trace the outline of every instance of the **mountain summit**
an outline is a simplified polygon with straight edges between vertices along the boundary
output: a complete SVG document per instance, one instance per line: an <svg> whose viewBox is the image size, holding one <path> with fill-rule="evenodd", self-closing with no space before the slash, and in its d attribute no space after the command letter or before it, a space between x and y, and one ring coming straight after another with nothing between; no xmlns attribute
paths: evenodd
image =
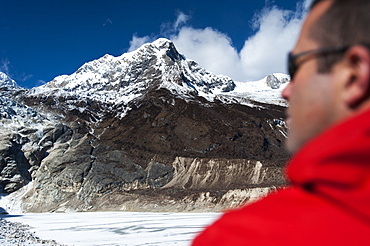
<svg viewBox="0 0 370 246"><path fill-rule="evenodd" d="M0 90L11 90L20 89L20 88L16 82L7 75L5 73L1 72L0 73Z"/></svg>
<svg viewBox="0 0 370 246"><path fill-rule="evenodd" d="M219 92L226 92L234 89L235 85L229 77L223 76L216 76L202 68L196 62L187 60L179 53L172 42L166 39L162 38L152 43L145 44L135 51L116 57L110 55L106 55L99 59L83 64L74 74L58 76L52 81L31 91L32 95L41 94L56 94L62 96L77 96L81 98L87 98L107 103L121 104L122 103L127 104L132 100L141 96L149 91L156 89L165 88L174 94L183 98L190 98L195 95L199 95L210 99Z"/></svg>

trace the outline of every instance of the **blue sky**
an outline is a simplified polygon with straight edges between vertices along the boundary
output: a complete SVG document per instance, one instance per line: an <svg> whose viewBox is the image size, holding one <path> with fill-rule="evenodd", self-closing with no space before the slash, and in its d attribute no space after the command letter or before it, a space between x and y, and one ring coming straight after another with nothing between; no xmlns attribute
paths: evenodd
<svg viewBox="0 0 370 246"><path fill-rule="evenodd" d="M99 58L105 54L117 56L134 49L146 42L150 42L160 37L165 37L174 41L179 51L215 74L225 74L238 81L257 80L273 72L285 72L285 59L287 51L292 48L298 34L308 1L280 0L271 1L255 0L242 1L238 0L219 1L203 0L79 0L0 0L0 71L4 72L17 81L20 86L27 88L38 86L50 81L58 75L74 73L83 63Z"/></svg>

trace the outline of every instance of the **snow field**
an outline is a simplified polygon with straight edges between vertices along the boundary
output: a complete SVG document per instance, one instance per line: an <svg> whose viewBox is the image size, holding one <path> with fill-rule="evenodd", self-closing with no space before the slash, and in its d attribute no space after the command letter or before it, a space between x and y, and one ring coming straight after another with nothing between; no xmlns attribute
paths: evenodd
<svg viewBox="0 0 370 246"><path fill-rule="evenodd" d="M30 225L35 234L42 239L52 239L62 244L79 246L104 245L125 245L129 246L150 245L189 245L198 232L202 231L203 228L219 218L220 213L154 213L132 212L80 212L76 213L42 213L38 214L30 213L22 214L15 216L4 216L5 219L12 222L18 222Z"/></svg>

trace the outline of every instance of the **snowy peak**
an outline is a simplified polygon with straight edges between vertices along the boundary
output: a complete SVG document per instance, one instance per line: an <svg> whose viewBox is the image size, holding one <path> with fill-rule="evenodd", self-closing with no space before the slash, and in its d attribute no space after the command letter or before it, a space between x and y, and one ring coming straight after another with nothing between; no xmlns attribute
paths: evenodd
<svg viewBox="0 0 370 246"><path fill-rule="evenodd" d="M156 41L142 45L136 52L137 53L145 52L153 53L157 53L159 57L160 56L167 56L173 61L181 60L185 60L185 57L178 52L173 42L167 39L163 38L160 38L156 40Z"/></svg>
<svg viewBox="0 0 370 246"><path fill-rule="evenodd" d="M273 89L278 89L282 86L290 81L290 77L289 75L281 74L275 73L277 74L271 74L264 78L266 81L267 86L271 87Z"/></svg>
<svg viewBox="0 0 370 246"><path fill-rule="evenodd" d="M14 80L9 77L9 76L2 72L0 72L0 90L9 90L20 89L20 88Z"/></svg>
<svg viewBox="0 0 370 246"><path fill-rule="evenodd" d="M76 96L114 104L127 103L136 98L141 96L152 89L166 88L172 93L182 97L189 98L195 95L203 96L208 99L212 99L216 93L234 90L235 85L229 77L223 76L216 76L202 68L194 61L186 60L184 56L179 53L173 43L166 39L161 38L151 43L145 44L135 51L124 54L118 57L106 55L98 59L84 64L74 74L58 76L52 81L40 87L34 89L29 92L32 94L42 94L58 96Z"/></svg>
<svg viewBox="0 0 370 246"><path fill-rule="evenodd" d="M290 76L285 74L279 73L273 73L258 81L244 82L235 82L236 88L231 92L227 94L240 99L238 102L244 104L246 104L242 102L246 99L252 100L258 102L278 105L286 107L288 104L286 100L282 98L282 91L286 86L290 80Z"/></svg>

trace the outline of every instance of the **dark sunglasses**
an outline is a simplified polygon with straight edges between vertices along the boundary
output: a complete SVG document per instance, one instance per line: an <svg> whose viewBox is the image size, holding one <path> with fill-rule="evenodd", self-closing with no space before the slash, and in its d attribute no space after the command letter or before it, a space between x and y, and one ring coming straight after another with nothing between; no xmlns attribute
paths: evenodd
<svg viewBox="0 0 370 246"><path fill-rule="evenodd" d="M292 81L297 71L302 64L312 58L314 58L318 56L321 56L334 53L342 53L347 51L351 46L340 46L338 47L330 47L320 48L303 52L296 54L292 54L292 52L291 51L288 55L288 71L291 79ZM298 59L304 56L308 56L307 58L302 60L301 62L297 62L297 58Z"/></svg>

